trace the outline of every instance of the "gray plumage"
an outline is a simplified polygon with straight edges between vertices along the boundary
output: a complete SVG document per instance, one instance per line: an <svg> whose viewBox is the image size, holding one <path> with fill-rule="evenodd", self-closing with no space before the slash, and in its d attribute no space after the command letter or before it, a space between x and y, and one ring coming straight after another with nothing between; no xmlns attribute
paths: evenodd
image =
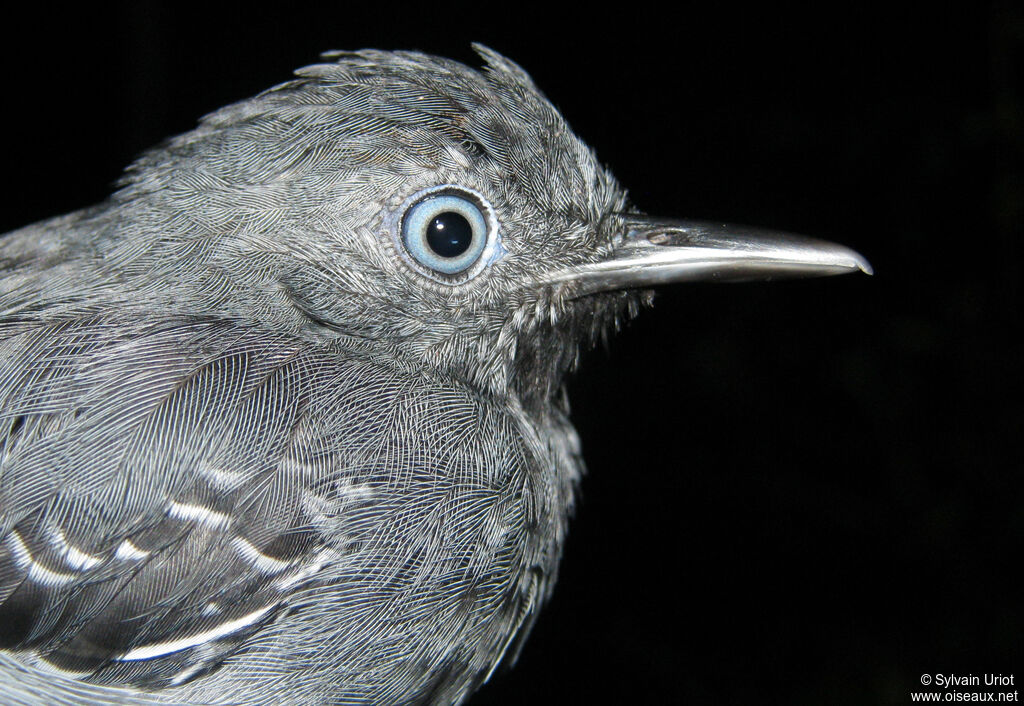
<svg viewBox="0 0 1024 706"><path fill-rule="evenodd" d="M9 233L0 240L0 642L0 689L5 703L388 704L461 702L517 650L553 585L582 464L561 386L580 345L588 345L650 297L635 287L667 279L587 274L632 250L637 219L615 181L516 65L481 47L485 71L417 53L334 53L281 86L210 115L195 129L141 156L106 203ZM432 270L409 253L402 236L412 205L439 188L480 211L488 245L471 268L452 274Z"/></svg>

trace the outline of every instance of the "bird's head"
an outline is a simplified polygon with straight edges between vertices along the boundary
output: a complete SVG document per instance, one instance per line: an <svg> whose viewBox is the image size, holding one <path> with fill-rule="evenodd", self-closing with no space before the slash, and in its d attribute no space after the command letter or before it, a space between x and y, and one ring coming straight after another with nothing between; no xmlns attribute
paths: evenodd
<svg viewBox="0 0 1024 706"><path fill-rule="evenodd" d="M135 280L132 291L140 302L247 319L325 342L364 347L370 352L463 378L500 394L515 386L519 395L547 399L577 355L578 344L592 341L622 316L634 314L650 285L685 279L733 279L835 273L868 268L859 255L839 246L717 226L650 219L630 208L623 190L519 67L487 48L476 47L488 66L482 71L423 54L370 51L326 54L325 62L300 70L296 79L206 117L198 128L144 155L131 169L114 201L119 215L109 225L122 236L112 238L103 255L110 271Z"/></svg>

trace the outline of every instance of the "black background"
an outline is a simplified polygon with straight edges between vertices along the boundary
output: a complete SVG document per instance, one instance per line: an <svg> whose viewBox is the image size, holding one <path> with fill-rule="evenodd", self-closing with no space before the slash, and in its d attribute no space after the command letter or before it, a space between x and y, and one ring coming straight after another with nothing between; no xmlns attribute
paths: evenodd
<svg viewBox="0 0 1024 706"><path fill-rule="evenodd" d="M755 224L828 238L857 248L873 262L877 275L773 284L671 287L606 350L592 352L571 384L574 413L590 466L557 589L515 669L496 677L472 703L906 704L923 674L1022 674L1022 449L1020 273L1024 211L1024 14L1018 3L808 9L680 6L670 11L641 3L574 9L493 2L470 6L288 3L268 12L249 5L108 3L72 12L39 6L5 19L0 56L6 190L0 232L96 202L139 150L193 126L198 116L276 83L329 48L416 48L478 64L468 42L480 40L521 63L649 213Z"/></svg>

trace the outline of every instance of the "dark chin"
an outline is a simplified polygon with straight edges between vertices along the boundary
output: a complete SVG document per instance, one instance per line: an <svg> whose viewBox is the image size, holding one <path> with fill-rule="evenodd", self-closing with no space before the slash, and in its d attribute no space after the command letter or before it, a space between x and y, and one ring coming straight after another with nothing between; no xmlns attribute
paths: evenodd
<svg viewBox="0 0 1024 706"><path fill-rule="evenodd" d="M649 290L626 290L600 293L563 302L554 321L549 317L535 320L531 329L520 337L514 362L513 382L520 397L527 405L548 404L560 390L565 375L578 367L580 354L596 346L599 342L607 344L614 333L653 301L653 292Z"/></svg>

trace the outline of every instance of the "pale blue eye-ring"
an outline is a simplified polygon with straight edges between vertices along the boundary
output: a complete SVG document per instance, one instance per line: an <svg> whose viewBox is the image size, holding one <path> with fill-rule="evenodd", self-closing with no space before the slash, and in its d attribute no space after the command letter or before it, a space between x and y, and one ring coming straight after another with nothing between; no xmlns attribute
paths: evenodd
<svg viewBox="0 0 1024 706"><path fill-rule="evenodd" d="M433 279L447 283L463 282L473 277L489 264L497 251L497 224L492 208L478 192L455 185L444 185L419 192L405 202L402 207L397 235L407 260L419 271Z"/></svg>

